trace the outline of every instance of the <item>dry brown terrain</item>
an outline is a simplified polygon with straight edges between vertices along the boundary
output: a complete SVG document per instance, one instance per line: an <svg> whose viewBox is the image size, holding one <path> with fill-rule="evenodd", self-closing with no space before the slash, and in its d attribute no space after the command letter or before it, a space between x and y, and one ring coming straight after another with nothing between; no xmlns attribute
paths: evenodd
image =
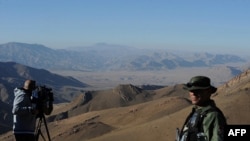
<svg viewBox="0 0 250 141"><path fill-rule="evenodd" d="M53 111L53 115L69 110L74 111L77 116L73 116L69 118L48 123L52 141L134 141L150 141L154 140L159 141L173 141L175 138L175 129L183 124L185 118L191 110L192 105L190 103L187 98L187 93L182 88L181 83L188 81L191 75L198 75L189 72L190 76L182 77L181 75L173 76L166 74L165 78L156 75L154 80L159 80L159 85L165 79L171 79L175 77L183 78L183 81L175 79L179 84L152 91L153 95L148 99L144 101L140 95L145 92L138 92L133 89L133 91L126 89L125 91L133 93L131 97L135 96L135 101L133 98L132 102L127 102L127 106L121 106L124 102L122 99L118 103L116 99L119 91L123 92L123 87L119 86L109 89L96 92L92 101L84 105L79 105L81 102L81 96L68 104L62 104L55 106L55 110ZM235 77L228 81L222 84L217 84L219 90L212 97L224 113L227 119L229 124L250 124L250 69L240 75ZM9 141L13 141L13 136L11 132L0 136L0 140ZM209 68L206 73L207 75L216 80L221 78L215 78L216 74L209 71ZM97 73L95 78L100 78L100 84L104 83L107 76L99 77ZM143 79L154 77L153 75L145 75ZM220 76L222 78L229 74L225 73ZM102 109L101 104L108 109ZM82 109L82 114L79 114L79 109ZM137 78L141 75L134 74ZM82 79L88 79L84 75ZM46 137L46 131L42 132ZM111 78L108 80L116 80ZM124 88L131 88L130 84L129 87Z"/></svg>

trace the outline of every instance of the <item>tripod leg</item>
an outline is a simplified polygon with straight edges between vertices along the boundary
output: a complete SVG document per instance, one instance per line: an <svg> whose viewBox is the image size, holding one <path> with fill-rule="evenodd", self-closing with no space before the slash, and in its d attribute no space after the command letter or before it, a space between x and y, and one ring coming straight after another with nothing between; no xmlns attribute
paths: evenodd
<svg viewBox="0 0 250 141"><path fill-rule="evenodd" d="M50 135L48 129L45 117L44 115L41 115L39 119L39 120L36 131L35 130L35 135L36 141L40 140L39 139L39 135L41 135L44 141L46 141L46 140L41 131L41 126L43 121L46 129L46 132L48 136L48 140L51 141Z"/></svg>
<svg viewBox="0 0 250 141"><path fill-rule="evenodd" d="M43 116L44 124L45 126L48 138L49 141L51 141L50 135L46 121L44 114Z"/></svg>
<svg viewBox="0 0 250 141"><path fill-rule="evenodd" d="M36 141L38 141L39 137L39 136L41 133L41 125L42 119L40 118L38 122L37 129L36 127L35 133L35 137Z"/></svg>

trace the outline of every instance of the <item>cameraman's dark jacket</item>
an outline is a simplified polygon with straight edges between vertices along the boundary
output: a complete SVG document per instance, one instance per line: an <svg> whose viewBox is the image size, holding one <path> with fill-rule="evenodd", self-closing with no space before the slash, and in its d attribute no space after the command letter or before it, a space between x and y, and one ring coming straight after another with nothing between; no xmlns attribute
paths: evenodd
<svg viewBox="0 0 250 141"><path fill-rule="evenodd" d="M14 91L15 98L14 100L12 112L14 114L13 117L13 132L16 134L34 134L35 129L36 125L36 115L32 114L32 105L31 101L30 96L24 89L20 88L15 88Z"/></svg>

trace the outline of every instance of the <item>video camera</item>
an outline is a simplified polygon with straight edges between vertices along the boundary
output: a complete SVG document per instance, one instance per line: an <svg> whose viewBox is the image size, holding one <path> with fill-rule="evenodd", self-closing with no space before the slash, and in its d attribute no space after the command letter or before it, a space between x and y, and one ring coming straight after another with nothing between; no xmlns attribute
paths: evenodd
<svg viewBox="0 0 250 141"><path fill-rule="evenodd" d="M37 86L35 90L32 92L31 101L34 105L33 106L37 109L38 109L40 113L38 114L43 114L43 113L47 115L50 115L53 109L53 104L54 98L53 94L54 95L52 91L52 88L49 88L44 85L45 86Z"/></svg>

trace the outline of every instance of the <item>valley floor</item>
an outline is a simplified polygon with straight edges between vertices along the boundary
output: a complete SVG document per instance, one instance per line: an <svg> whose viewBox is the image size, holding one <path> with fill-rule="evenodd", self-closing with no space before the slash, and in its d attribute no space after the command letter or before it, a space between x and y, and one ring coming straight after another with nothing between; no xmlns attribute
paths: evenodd
<svg viewBox="0 0 250 141"><path fill-rule="evenodd" d="M51 70L51 72L66 76L71 76L77 79L82 82L93 86L85 89L96 89L94 90L101 89L112 88L120 84L144 85L163 85L163 86L179 84L188 82L191 77L197 75L205 75L211 78L213 85L218 86L224 83L234 77L229 69L228 69L224 67L204 67L200 68L182 68L173 70L157 71L109 71L97 72L75 71L55 71Z"/></svg>

